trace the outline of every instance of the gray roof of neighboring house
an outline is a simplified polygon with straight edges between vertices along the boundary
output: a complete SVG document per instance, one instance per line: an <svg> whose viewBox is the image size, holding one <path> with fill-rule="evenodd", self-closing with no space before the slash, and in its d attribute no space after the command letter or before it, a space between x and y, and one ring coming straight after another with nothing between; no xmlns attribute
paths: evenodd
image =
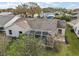
<svg viewBox="0 0 79 59"><path fill-rule="evenodd" d="M44 18L42 19L37 18L32 20L26 18L26 19L28 23L32 29L44 30L51 31L55 31L57 28L57 19L49 20Z"/></svg>
<svg viewBox="0 0 79 59"><path fill-rule="evenodd" d="M41 13L40 16L42 16L46 17L51 16L55 17L55 14L53 13L48 13L50 12L46 13Z"/></svg>
<svg viewBox="0 0 79 59"><path fill-rule="evenodd" d="M75 25L75 24L79 23L79 20L77 19L73 20L70 22Z"/></svg>
<svg viewBox="0 0 79 59"><path fill-rule="evenodd" d="M12 14L12 12L1 12L0 15L7 15Z"/></svg>
<svg viewBox="0 0 79 59"><path fill-rule="evenodd" d="M66 21L64 20L59 20L57 23L57 27L60 28L65 28L66 26Z"/></svg>
<svg viewBox="0 0 79 59"><path fill-rule="evenodd" d="M8 15L0 15L0 27L2 27L14 17L15 15L10 14Z"/></svg>

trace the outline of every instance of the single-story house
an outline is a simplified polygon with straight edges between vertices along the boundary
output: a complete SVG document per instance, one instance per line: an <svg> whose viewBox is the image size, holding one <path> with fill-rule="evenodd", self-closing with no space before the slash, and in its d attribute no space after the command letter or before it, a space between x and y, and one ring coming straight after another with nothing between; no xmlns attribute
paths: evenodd
<svg viewBox="0 0 79 59"><path fill-rule="evenodd" d="M75 24L73 27L74 31L78 38L79 36L79 23Z"/></svg>
<svg viewBox="0 0 79 59"><path fill-rule="evenodd" d="M72 20L75 20L79 18L79 10L76 10L72 12Z"/></svg>
<svg viewBox="0 0 79 59"><path fill-rule="evenodd" d="M24 19L24 18L20 18L14 22L12 25L10 25L10 26L5 28L5 31L7 36L18 37L20 34L27 34L29 36L29 35L33 35L35 37L44 39L47 38L49 36L53 37L58 34L59 30L61 30L61 33L60 33L63 37L65 33L65 29L63 24L64 24L64 21L61 22L62 24L58 26L57 24L59 23L60 24L60 21L58 22L58 19L48 20L48 19L45 19L43 18L43 19L40 19L40 18L26 18ZM17 30L17 29L19 29ZM60 26L60 27L59 27Z"/></svg>
<svg viewBox="0 0 79 59"><path fill-rule="evenodd" d="M50 20L46 18L41 18L43 19L39 18L23 18L18 15L9 14L11 15L7 14L9 15L0 15L0 22L1 20L0 25L0 31L5 31L6 35L8 36L15 37L19 37L20 34L27 34L29 36L30 35L34 35L34 37L38 37L43 39L48 37L49 36L53 37L57 34L58 34L59 29L62 29L61 32L65 31L63 30L64 26L63 28L64 25L61 27L62 24L64 24L64 21L59 21L59 19L52 19ZM58 24L60 24L61 22L61 25L58 26Z"/></svg>
<svg viewBox="0 0 79 59"><path fill-rule="evenodd" d="M5 28L5 31L7 36L18 37L20 33L24 33L28 35L34 35L36 37L41 37L42 38L47 36L50 35L54 36L57 32L57 19L52 20L42 19L38 18L40 19L36 18L24 18L26 19L22 18L20 18L17 20L11 25ZM18 30L17 31L17 29L18 29Z"/></svg>
<svg viewBox="0 0 79 59"><path fill-rule="evenodd" d="M77 19L78 20L73 20L67 24L71 25L69 26L73 26L72 27L74 31L78 38L79 36L79 20Z"/></svg>

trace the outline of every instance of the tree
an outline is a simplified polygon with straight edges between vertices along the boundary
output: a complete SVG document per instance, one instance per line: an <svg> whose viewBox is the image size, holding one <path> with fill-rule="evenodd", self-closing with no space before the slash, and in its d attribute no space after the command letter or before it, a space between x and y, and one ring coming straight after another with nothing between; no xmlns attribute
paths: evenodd
<svg viewBox="0 0 79 59"><path fill-rule="evenodd" d="M6 55L10 55L14 56L19 55L39 55L43 49L42 45L40 44L42 44L40 40L32 37L32 36L29 37L25 35L21 35L19 38L14 41L13 42L8 48L6 51Z"/></svg>
<svg viewBox="0 0 79 59"><path fill-rule="evenodd" d="M36 3L32 2L27 2L29 3L25 3L17 6L16 8L16 12L20 13L20 14L24 13L22 14L31 14L32 16L33 17L35 13L39 14L41 11L41 10L40 6Z"/></svg>
<svg viewBox="0 0 79 59"><path fill-rule="evenodd" d="M23 4L19 5L16 7L16 8L15 12L21 14L26 14L28 6L29 5Z"/></svg>
<svg viewBox="0 0 79 59"><path fill-rule="evenodd" d="M14 12L14 9L12 8L8 8L7 7L6 12Z"/></svg>
<svg viewBox="0 0 79 59"><path fill-rule="evenodd" d="M37 3L31 2L29 2L29 13L33 15L32 16L33 18L35 13L39 14L41 12L41 8L40 7Z"/></svg>
<svg viewBox="0 0 79 59"><path fill-rule="evenodd" d="M63 14L63 16L59 18L62 20L70 21L71 20L71 16L66 16L68 15Z"/></svg>

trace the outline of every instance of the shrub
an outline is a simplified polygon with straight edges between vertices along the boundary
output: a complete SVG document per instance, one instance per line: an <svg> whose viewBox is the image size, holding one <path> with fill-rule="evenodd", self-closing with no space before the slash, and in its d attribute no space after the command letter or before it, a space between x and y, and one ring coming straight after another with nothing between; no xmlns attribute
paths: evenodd
<svg viewBox="0 0 79 59"><path fill-rule="evenodd" d="M69 21L71 20L71 17L66 15L64 15L59 19Z"/></svg>

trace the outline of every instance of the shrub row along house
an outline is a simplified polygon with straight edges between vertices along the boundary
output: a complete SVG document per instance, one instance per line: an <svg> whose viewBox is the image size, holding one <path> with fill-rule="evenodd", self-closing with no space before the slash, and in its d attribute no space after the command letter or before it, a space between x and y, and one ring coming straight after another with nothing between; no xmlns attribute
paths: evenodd
<svg viewBox="0 0 79 59"><path fill-rule="evenodd" d="M53 37L59 33L59 35L60 33L63 37L65 33L65 26L66 24L64 20L55 19L49 18L24 18L18 15L8 14L9 13L1 15L0 16L0 31L4 31L5 32L7 36L15 37L19 37L20 34L34 35L34 37L42 38L43 39L48 37L49 36Z"/></svg>

